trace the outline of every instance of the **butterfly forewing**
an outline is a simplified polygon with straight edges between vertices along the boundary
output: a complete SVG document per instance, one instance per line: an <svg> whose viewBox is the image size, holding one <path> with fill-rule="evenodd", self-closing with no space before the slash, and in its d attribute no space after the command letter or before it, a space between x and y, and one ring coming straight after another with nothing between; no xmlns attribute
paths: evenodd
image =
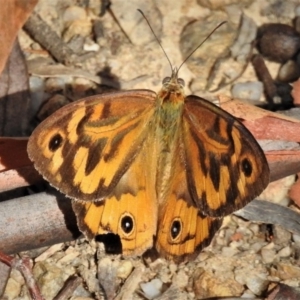
<svg viewBox="0 0 300 300"><path fill-rule="evenodd" d="M207 101L196 96L186 97L183 118L183 136L185 147L185 153L188 176L188 187L195 205L205 214L211 216L223 216L241 208L254 198L260 194L267 185L269 181L269 171L267 162L263 152L250 132L238 121L231 115Z"/></svg>
<svg viewBox="0 0 300 300"><path fill-rule="evenodd" d="M37 169L51 184L70 197L75 199L96 201L101 200L111 192L134 160L149 132L148 127L154 113L156 93L145 90L131 91L90 97L66 106L52 115L39 126L35 130L29 140L28 147L29 156L34 162Z"/></svg>

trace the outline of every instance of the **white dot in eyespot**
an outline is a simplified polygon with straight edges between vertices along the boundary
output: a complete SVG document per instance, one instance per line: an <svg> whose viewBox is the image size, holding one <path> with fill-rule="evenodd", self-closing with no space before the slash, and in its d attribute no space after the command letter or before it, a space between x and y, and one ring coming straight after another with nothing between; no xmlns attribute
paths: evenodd
<svg viewBox="0 0 300 300"><path fill-rule="evenodd" d="M124 232L124 233L128 234L132 231L134 226L132 218L129 216L124 216L123 218L122 216L121 223L121 227Z"/></svg>

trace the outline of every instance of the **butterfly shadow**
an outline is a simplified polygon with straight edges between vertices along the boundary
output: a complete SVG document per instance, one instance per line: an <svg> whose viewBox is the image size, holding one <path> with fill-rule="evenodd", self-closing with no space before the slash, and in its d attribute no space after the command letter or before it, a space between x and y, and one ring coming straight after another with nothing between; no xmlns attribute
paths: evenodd
<svg viewBox="0 0 300 300"><path fill-rule="evenodd" d="M74 239L78 238L82 235L78 228L75 214L72 208L72 200L52 187L49 186L47 189L47 193L48 193L53 196L54 196L57 206L57 207L63 215L65 228L63 229L67 229L71 234Z"/></svg>

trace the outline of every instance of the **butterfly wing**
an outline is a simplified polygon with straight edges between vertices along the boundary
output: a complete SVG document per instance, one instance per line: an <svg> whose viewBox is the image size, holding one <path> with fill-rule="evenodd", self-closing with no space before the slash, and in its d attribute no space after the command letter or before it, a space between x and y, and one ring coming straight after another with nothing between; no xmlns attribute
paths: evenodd
<svg viewBox="0 0 300 300"><path fill-rule="evenodd" d="M186 166L188 174L188 187L195 206L199 208L203 214L214 217L226 215L245 206L247 203L260 194L269 182L269 169L266 159L262 150L252 135L241 123L228 113L209 102L196 96L190 96L186 98L183 117L183 136L186 162Z"/></svg>
<svg viewBox="0 0 300 300"><path fill-rule="evenodd" d="M204 248L209 245L215 233L220 227L222 223L222 219L209 217L202 214L196 206L194 205L189 192L187 182L187 171L185 168L184 155L180 154L178 148L178 155L174 165L172 181L168 196L160 201L158 228L155 246L160 255L168 259L172 259L178 263L185 260L195 257Z"/></svg>
<svg viewBox="0 0 300 300"><path fill-rule="evenodd" d="M70 104L57 111L37 127L31 136L28 143L28 153L36 168L52 185L71 198L89 201L102 200L113 191L120 179L126 172L138 154L144 141L147 137L149 123L154 114L156 93L145 90L135 90L90 97Z"/></svg>
<svg viewBox="0 0 300 300"><path fill-rule="evenodd" d="M109 196L104 201L98 202L89 202L73 201L73 208L77 217L79 229L90 239L93 239L95 236L110 233L119 235L122 246L122 253L127 256L136 255L140 255L147 249L153 245L153 237L156 233L157 221L157 205L155 189L155 153L149 154L149 149L154 141L151 134L152 130L143 144L141 150L133 162L125 173L120 179L116 186Z"/></svg>

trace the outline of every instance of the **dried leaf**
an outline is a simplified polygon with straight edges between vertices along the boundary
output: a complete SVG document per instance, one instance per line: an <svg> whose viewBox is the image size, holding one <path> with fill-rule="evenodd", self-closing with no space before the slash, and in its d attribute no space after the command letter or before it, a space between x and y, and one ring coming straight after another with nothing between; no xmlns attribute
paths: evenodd
<svg viewBox="0 0 300 300"><path fill-rule="evenodd" d="M0 12L0 20L1 36L0 59L0 75L3 70L7 60L12 50L14 42L18 32L23 25L26 21L32 11L38 0L0 0L1 9Z"/></svg>

